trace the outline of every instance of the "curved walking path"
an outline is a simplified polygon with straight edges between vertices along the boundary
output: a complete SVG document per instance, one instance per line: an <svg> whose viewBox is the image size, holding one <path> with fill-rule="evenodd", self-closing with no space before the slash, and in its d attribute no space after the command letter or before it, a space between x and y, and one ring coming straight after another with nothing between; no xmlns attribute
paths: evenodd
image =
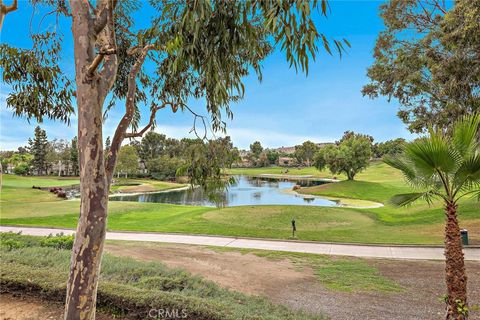
<svg viewBox="0 0 480 320"><path fill-rule="evenodd" d="M196 235L190 235L158 233L124 232L107 232L106 240L139 241L173 243L241 248L294 252L361 257L397 259L436 260L444 260L443 247L428 246L370 245L294 241L268 240L246 238L231 237ZM0 226L0 232L21 232L26 235L45 236L62 232L65 234L73 234L75 230L69 229L20 227ZM480 261L480 246L464 248L465 260Z"/></svg>

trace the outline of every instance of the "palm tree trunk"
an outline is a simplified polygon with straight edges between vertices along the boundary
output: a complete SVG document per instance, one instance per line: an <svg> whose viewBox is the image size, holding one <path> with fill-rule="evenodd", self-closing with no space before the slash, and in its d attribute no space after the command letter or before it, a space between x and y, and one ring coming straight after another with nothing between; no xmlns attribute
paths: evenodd
<svg viewBox="0 0 480 320"><path fill-rule="evenodd" d="M459 225L457 218L457 205L454 203L447 203L446 208L445 247L446 266L447 304L447 312L446 319L451 320L463 320L467 319L467 315L459 312L458 307L467 306L467 279L464 262L464 255L462 251L462 245Z"/></svg>

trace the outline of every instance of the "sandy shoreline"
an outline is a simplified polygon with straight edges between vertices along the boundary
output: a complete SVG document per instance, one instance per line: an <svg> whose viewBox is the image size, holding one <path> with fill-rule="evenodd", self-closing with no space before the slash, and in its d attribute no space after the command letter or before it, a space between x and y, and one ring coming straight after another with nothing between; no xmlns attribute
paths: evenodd
<svg viewBox="0 0 480 320"><path fill-rule="evenodd" d="M367 200L354 199L348 198L344 198L325 196L320 196L308 194L302 194L290 189L284 189L281 191L290 194L306 199L322 199L334 201L339 202L339 207L351 208L364 209L369 209L382 207L385 206L381 203L376 202Z"/></svg>

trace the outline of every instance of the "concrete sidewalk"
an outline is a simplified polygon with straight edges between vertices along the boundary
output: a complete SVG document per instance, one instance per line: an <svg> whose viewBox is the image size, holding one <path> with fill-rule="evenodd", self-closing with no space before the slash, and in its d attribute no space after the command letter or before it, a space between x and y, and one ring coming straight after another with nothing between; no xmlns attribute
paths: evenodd
<svg viewBox="0 0 480 320"><path fill-rule="evenodd" d="M107 232L106 239L111 240L136 241L173 243L241 248L307 253L333 255L375 258L400 259L433 260L444 260L443 247L420 246L402 246L364 245L333 243L269 240L229 237L197 235L170 234L162 233L118 232ZM0 226L0 232L21 232L26 235L45 236L62 232L65 234L73 234L75 230L67 229L45 228L15 227ZM480 247L469 247L464 249L465 257L466 260L480 261Z"/></svg>

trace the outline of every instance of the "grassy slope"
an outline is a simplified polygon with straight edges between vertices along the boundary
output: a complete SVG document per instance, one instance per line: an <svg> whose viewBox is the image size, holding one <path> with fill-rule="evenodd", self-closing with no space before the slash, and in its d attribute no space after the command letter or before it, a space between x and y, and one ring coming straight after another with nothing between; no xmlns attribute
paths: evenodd
<svg viewBox="0 0 480 320"><path fill-rule="evenodd" d="M406 208L395 208L388 205L375 209L359 209L293 206L249 206L218 209L188 206L179 206L164 204L125 202L109 202L109 230L180 232L239 236L263 237L285 239L291 236L290 221L293 216L297 220L297 238L303 240L378 243L422 244L441 244L443 240L443 215L441 203L430 206L421 202ZM304 189L301 192L339 197L361 198L385 203L394 194L411 190L403 182L400 173L381 163L376 163L363 173L359 174L358 181L347 181ZM6 203L2 203L2 224L53 226L74 228L78 217L78 201L58 201L48 193L29 189L29 193L35 191L37 197L51 197L52 202L29 203L12 199ZM461 202L460 209L460 226L469 229L471 243L480 243L480 216L477 203L472 200Z"/></svg>

